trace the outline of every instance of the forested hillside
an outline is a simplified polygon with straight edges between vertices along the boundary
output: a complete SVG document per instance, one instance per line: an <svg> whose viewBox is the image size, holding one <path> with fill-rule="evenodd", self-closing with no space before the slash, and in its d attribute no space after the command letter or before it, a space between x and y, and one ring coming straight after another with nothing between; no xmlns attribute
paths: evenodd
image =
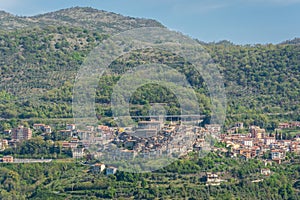
<svg viewBox="0 0 300 200"><path fill-rule="evenodd" d="M17 124L17 120L30 120L72 118L72 88L77 71L89 52L103 40L120 31L141 27L163 26L155 20L137 19L88 8L72 8L33 17L18 17L2 12L0 14L1 21L0 36L0 71L1 75L0 90L0 107L1 129ZM281 120L299 120L300 54L300 46L296 39L279 44L257 45L235 45L225 41L217 43L201 43L217 64L224 77L228 102L227 115L227 124L237 120L244 121L246 125L255 124L271 129ZM210 101L205 83L200 75L195 72L192 67L169 52L158 52L146 50L142 52L135 52L114 62L111 67L111 71L99 80L99 88L96 92L96 109L103 123L113 125L113 121L109 118L112 114L109 105L113 86L125 71L142 63L147 63L158 60L184 73L197 93L199 101L200 110L209 117L210 111ZM172 93L166 89L155 85L150 85L137 91L132 99L131 114L138 115L147 113L151 102L161 102L166 103L166 110L171 114L179 113L178 102Z"/></svg>

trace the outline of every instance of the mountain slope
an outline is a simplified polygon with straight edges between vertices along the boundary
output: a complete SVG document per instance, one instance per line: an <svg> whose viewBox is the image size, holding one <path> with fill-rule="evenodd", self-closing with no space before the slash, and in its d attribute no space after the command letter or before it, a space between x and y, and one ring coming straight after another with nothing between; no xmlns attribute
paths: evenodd
<svg viewBox="0 0 300 200"><path fill-rule="evenodd" d="M130 18L116 14L89 8L81 8L77 7L31 17L17 17L4 12L0 13L2 26L0 28L0 117L9 122L13 119L52 118L71 118L72 86L78 69L90 51L104 39L122 30L128 30L132 28L148 26L163 26L158 22L151 20ZM216 43L202 43L211 56L219 66L220 70L224 77L228 101L227 118L228 125L234 121L245 121L245 124L256 124L273 129L279 120L299 120L300 72L300 46L292 44L264 45L246 46L235 45L227 41ZM146 51L144 52L136 52L115 62L111 67L114 71L99 81L101 86L96 93L96 109L99 114L110 118L112 114L109 106L113 85L118 81L123 72L142 63L163 61L186 75L196 92L199 99L200 110L205 114L210 115L210 102L206 86L201 76L193 71L192 67L175 57L171 53ZM151 86L151 88L138 90L134 95L132 113L136 115L147 113L151 102L166 102L170 105L166 110L174 114L178 112L178 103L171 94L164 89Z"/></svg>

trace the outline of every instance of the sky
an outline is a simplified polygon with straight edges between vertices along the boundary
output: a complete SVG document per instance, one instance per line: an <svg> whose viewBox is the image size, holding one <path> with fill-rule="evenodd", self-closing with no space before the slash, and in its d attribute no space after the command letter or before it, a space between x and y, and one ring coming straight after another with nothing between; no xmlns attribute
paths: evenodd
<svg viewBox="0 0 300 200"><path fill-rule="evenodd" d="M193 38L206 42L215 42L223 40L228 40L236 44L279 43L296 37L300 37L300 0L50 0L0 0L0 9L13 14L21 16L30 16L70 7L81 6L86 6L117 13L127 16L156 19L170 29L179 31Z"/></svg>

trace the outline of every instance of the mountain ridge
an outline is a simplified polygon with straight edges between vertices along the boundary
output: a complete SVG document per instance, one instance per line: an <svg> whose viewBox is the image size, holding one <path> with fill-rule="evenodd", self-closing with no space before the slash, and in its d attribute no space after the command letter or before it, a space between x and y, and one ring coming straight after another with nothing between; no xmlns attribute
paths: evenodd
<svg viewBox="0 0 300 200"><path fill-rule="evenodd" d="M23 28L35 28L37 27L41 28L49 26L68 26L84 28L88 29L92 31L99 31L111 34L120 32L125 31L129 29L128 27L134 28L147 27L166 27L158 21L153 19L135 17L127 16L120 14L90 7L79 7L75 7L65 8L50 12L35 15L27 16L18 16L10 13L0 9L0 30L13 30ZM196 39L199 43L204 45L211 44L221 44L245 46L250 45L268 45L266 44L236 44L232 42L227 40L223 40L212 42L206 42ZM278 43L280 45L288 44L292 44L296 45L300 44L300 37L294 37L296 38L286 40ZM75 16L76 14L84 17L85 18ZM103 29L103 26L108 26L107 27ZM108 24L113 24L109 26Z"/></svg>
<svg viewBox="0 0 300 200"><path fill-rule="evenodd" d="M0 17L1 21L0 22L1 30L13 30L23 28L28 28L39 27L41 28L49 26L68 26L84 28L94 31L99 31L107 33L116 33L121 31L125 31L131 28L148 27L165 27L157 21L152 19L136 18L125 16L111 12L96 9L89 7L73 7L52 12L30 16L25 16L19 17L1 10Z"/></svg>

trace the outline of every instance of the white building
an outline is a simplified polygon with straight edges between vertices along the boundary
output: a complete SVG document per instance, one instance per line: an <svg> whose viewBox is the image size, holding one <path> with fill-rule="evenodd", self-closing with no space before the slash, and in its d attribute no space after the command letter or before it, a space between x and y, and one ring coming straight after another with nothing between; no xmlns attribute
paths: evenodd
<svg viewBox="0 0 300 200"><path fill-rule="evenodd" d="M264 139L264 143L267 145L269 145L273 143L275 143L276 140L275 137L265 137Z"/></svg>
<svg viewBox="0 0 300 200"><path fill-rule="evenodd" d="M244 139L243 141L243 145L251 147L253 146L253 141L249 139Z"/></svg>
<svg viewBox="0 0 300 200"><path fill-rule="evenodd" d="M71 130L71 131L76 129L76 125L74 124L67 124L66 126L66 130Z"/></svg>
<svg viewBox="0 0 300 200"><path fill-rule="evenodd" d="M107 167L106 170L106 175L115 174L117 172L117 168L113 167Z"/></svg>
<svg viewBox="0 0 300 200"><path fill-rule="evenodd" d="M73 148L72 151L72 157L76 159L79 159L84 157L85 153L84 152L84 148Z"/></svg>

